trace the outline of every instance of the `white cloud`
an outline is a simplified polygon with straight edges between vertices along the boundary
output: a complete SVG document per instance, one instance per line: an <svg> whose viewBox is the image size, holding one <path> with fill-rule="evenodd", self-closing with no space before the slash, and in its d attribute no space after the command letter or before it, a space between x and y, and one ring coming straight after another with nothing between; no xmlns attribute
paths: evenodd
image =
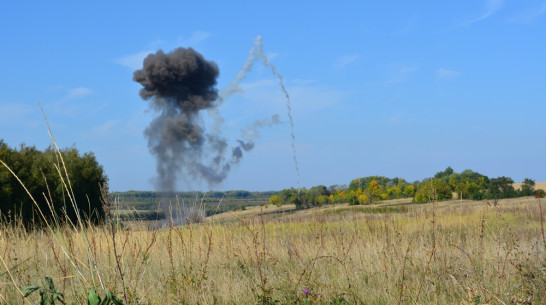
<svg viewBox="0 0 546 305"><path fill-rule="evenodd" d="M156 52L150 51L143 51L141 52L124 56L113 60L113 62L127 67L132 69L133 70L141 69L143 64L143 61L146 57L148 55Z"/></svg>
<svg viewBox="0 0 546 305"><path fill-rule="evenodd" d="M107 121L100 125L94 127L93 130L93 134L97 135L98 136L107 136L112 135L114 130L118 129L118 125L120 121L121 120L109 120L111 121Z"/></svg>
<svg viewBox="0 0 546 305"><path fill-rule="evenodd" d="M470 19L462 22L457 25L456 26L456 27L463 26L468 26L476 22L478 22L486 19L490 17L500 10L502 8L503 4L503 0L487 0L485 6L484 11L479 17Z"/></svg>
<svg viewBox="0 0 546 305"><path fill-rule="evenodd" d="M78 110L85 106L85 104L72 102L72 101L84 98L92 94L94 92L90 89L85 87L77 87L75 88L67 89L62 97L49 103L45 103L44 106L48 106L53 113L64 115L72 115L78 112ZM96 106L92 109L95 110Z"/></svg>
<svg viewBox="0 0 546 305"><path fill-rule="evenodd" d="M143 64L143 60L150 54L156 53L156 51L149 50L145 50L137 53L131 54L114 59L113 60L114 63L127 67L133 70L141 69ZM182 37L177 38L176 46L191 47L197 45L212 35L208 32L204 31L193 31L190 36L186 38ZM151 44L160 49L160 45L165 45L166 41L158 40Z"/></svg>
<svg viewBox="0 0 546 305"><path fill-rule="evenodd" d="M68 96L67 94L66 99L72 99L87 96L91 94L92 92L92 90L88 88L83 87L79 87L77 88L69 89L68 92Z"/></svg>
<svg viewBox="0 0 546 305"><path fill-rule="evenodd" d="M436 72L436 77L439 79L452 79L460 75L461 74L459 71L444 69L446 68L439 68Z"/></svg>
<svg viewBox="0 0 546 305"><path fill-rule="evenodd" d="M73 88L68 90L64 97L63 97L57 101L58 105L68 101L88 96L93 92L91 89L83 87L76 87L78 88Z"/></svg>
<svg viewBox="0 0 546 305"><path fill-rule="evenodd" d="M340 69L358 60L359 59L359 55L355 54L351 55L344 55L337 58L333 64L334 68Z"/></svg>
<svg viewBox="0 0 546 305"><path fill-rule="evenodd" d="M184 47L191 47L200 43L205 40L211 36L211 33L205 31L201 31L197 30L192 32L191 36L187 38L183 38L183 37L179 38L179 43Z"/></svg>
<svg viewBox="0 0 546 305"><path fill-rule="evenodd" d="M534 20L538 18L546 12L546 1L540 5L540 6L528 9L520 13L509 19L509 21L516 23L529 24L533 22Z"/></svg>
<svg viewBox="0 0 546 305"><path fill-rule="evenodd" d="M393 66L387 69L388 71L388 76L387 80L383 81L373 82L367 83L364 85L373 86L378 86L389 85L403 82L408 79L410 75L414 73L419 68L417 64L413 64L409 65L401 65L403 66L397 65Z"/></svg>

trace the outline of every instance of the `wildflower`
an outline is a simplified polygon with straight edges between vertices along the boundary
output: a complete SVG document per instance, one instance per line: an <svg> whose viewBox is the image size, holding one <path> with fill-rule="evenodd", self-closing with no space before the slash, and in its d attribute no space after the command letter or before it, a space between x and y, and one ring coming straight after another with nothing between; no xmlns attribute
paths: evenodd
<svg viewBox="0 0 546 305"><path fill-rule="evenodd" d="M307 289L303 290L303 293L306 295L310 294L309 293L309 291L310 290Z"/></svg>

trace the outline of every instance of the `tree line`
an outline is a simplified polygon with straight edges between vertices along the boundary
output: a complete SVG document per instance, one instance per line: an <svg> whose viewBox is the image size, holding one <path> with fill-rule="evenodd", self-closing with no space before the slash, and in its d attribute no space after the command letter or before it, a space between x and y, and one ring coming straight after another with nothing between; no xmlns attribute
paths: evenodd
<svg viewBox="0 0 546 305"><path fill-rule="evenodd" d="M520 189L516 190L513 185L514 181L508 177L491 178L471 170L465 170L458 174L449 166L443 171L438 172L432 177L410 183L401 178L390 178L382 176L371 176L353 179L348 185L335 185L328 187L321 185L309 188L295 189L296 188L284 189L277 194L270 197L269 202L278 206L289 203L295 204L300 209L326 204L345 203L352 205L364 205L378 203L384 200L404 198L412 198L412 202L421 203L454 199L455 198L476 200L510 198L535 195L544 197L544 190L534 190L535 181L528 178L524 180Z"/></svg>
<svg viewBox="0 0 546 305"><path fill-rule="evenodd" d="M78 223L78 215L87 224L91 223L96 224L104 220L105 212L102 199L101 187L106 186L107 178L102 167L97 161L93 153L80 154L75 147L66 148L59 151L51 147L41 151L34 146L26 146L22 144L17 148L11 148L4 141L0 139L0 159L5 165L0 164L0 217L9 222L16 219L21 220L25 226L39 226L44 224L44 218L49 221Z"/></svg>
<svg viewBox="0 0 546 305"><path fill-rule="evenodd" d="M154 208L155 204L158 199L172 199L173 202L196 203L194 202L205 203L216 203L220 200L223 202L237 203L254 202L266 202L273 195L278 193L278 191L256 191L252 192L243 190L217 191L205 191L165 192L143 191L137 191L131 190L124 192L114 192L111 194L121 205L128 204L132 206L138 206L145 209Z"/></svg>
<svg viewBox="0 0 546 305"><path fill-rule="evenodd" d="M0 164L0 217L6 220L21 219L25 226L43 224L44 219L56 221L77 223L79 216L87 223L99 223L105 220L105 210L104 201L107 196L120 196L126 201L148 206L159 197L168 196L201 201L211 200L244 201L248 200L268 202L277 205L292 203L299 209L327 204L346 203L353 205L361 205L374 204L388 199L411 198L413 202L422 203L458 198L475 200L509 198L534 195L544 197L544 190L534 190L535 182L527 177L523 182L521 188L516 190L513 185L514 181L508 177L491 178L471 170L456 173L451 167L437 173L432 177L411 183L401 178L390 178L382 176L371 176L353 179L348 185L316 186L298 189L293 188L266 192L250 192L242 190L219 192L186 192L166 193L133 191L109 194L107 187L107 178L102 167L91 152L82 154L74 147L66 148L59 151L51 147L41 151L32 146L21 145L17 148L11 148L0 138L0 159L5 165Z"/></svg>

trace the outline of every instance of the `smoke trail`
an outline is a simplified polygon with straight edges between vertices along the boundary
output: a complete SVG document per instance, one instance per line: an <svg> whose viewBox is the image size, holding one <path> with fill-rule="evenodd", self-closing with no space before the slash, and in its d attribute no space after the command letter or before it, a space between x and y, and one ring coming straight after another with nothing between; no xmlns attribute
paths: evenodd
<svg viewBox="0 0 546 305"><path fill-rule="evenodd" d="M299 167L296 155L295 138L294 125L289 94L284 85L284 82L281 74L276 69L274 65L270 63L263 50L263 44L262 37L259 35L254 39L252 48L249 51L249 55L245 61L241 69L230 83L225 88L220 91L219 104L223 103L226 97L235 93L243 93L244 91L240 88L239 83L246 78L246 74L251 71L253 64L256 60L261 59L264 66L268 68L277 79L286 99L287 114L289 119L290 127L291 145L295 167L298 179L298 185L300 185L300 176ZM210 112L213 117L215 117L215 128L219 129L223 121L216 110Z"/></svg>
<svg viewBox="0 0 546 305"><path fill-rule="evenodd" d="M287 113L289 120L290 124L291 146L293 154L293 159L298 179L298 185L300 185L300 175L298 163L296 155L294 124L293 119L291 113L291 108L290 97L284 85L283 79L281 75L277 71L274 65L269 62L266 56L263 51L263 42L261 37L259 34L254 40L255 51L257 56L262 59L262 62L264 66L269 68L273 75L277 77L282 90L285 95L286 99Z"/></svg>

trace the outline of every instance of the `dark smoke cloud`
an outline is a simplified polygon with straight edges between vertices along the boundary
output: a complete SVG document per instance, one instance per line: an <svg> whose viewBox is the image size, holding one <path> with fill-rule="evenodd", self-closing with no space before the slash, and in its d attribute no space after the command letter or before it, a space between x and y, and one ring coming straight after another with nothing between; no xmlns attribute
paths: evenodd
<svg viewBox="0 0 546 305"><path fill-rule="evenodd" d="M195 114L199 110L212 107L214 102L218 96L217 90L214 86L216 85L216 79L219 74L219 69L215 63L204 59L202 55L191 49L178 48L172 52L167 54L160 50L155 54L150 54L144 59L143 68L134 72L133 80L140 83L144 87L140 91L140 96L145 99L154 98L156 103L160 104L169 103L177 106L183 113L190 114Z"/></svg>
<svg viewBox="0 0 546 305"><path fill-rule="evenodd" d="M177 177L184 170L193 176L205 178L209 182L215 183L220 176L214 171L218 169L221 174L229 170L229 165L221 165L222 157L227 145L224 139L216 136L206 135L204 129L200 124L199 110L214 108L219 93L215 87L219 71L217 65L213 62L205 60L202 55L190 48L180 48L166 54L161 50L154 54L147 55L143 63L143 68L134 72L133 80L141 84L140 96L144 99L153 101L153 106L159 114L145 131L148 141L149 150L157 157L157 186L159 190L174 191ZM213 153L213 164L209 166L202 164L204 147L207 146L207 153Z"/></svg>

